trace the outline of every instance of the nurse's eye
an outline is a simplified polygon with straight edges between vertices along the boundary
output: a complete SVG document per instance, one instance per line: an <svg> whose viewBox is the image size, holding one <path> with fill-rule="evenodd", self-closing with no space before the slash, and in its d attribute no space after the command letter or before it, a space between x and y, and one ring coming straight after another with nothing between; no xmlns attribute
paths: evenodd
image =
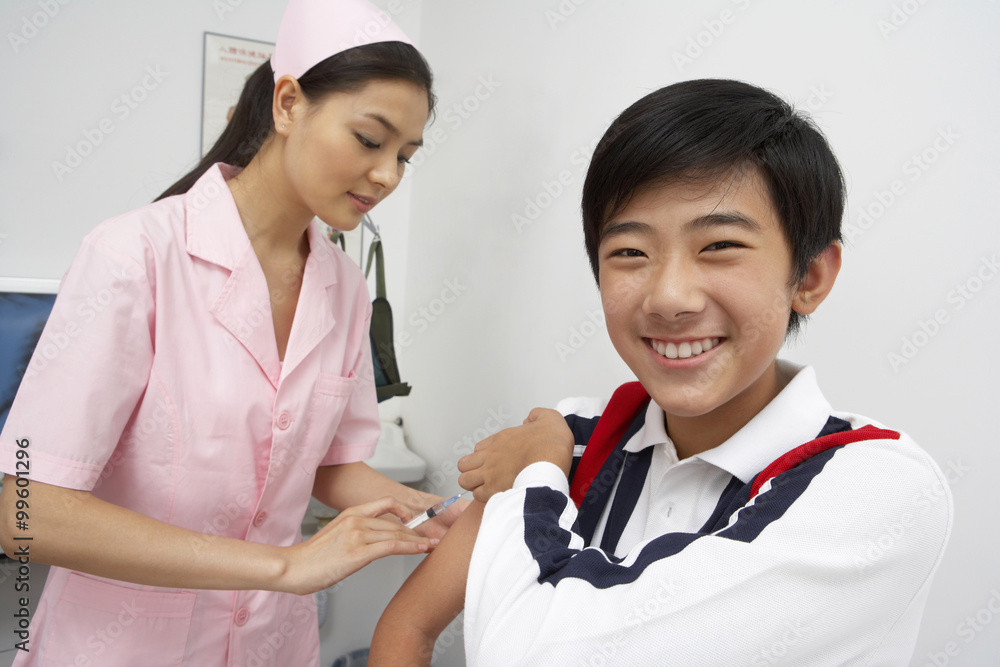
<svg viewBox="0 0 1000 667"><path fill-rule="evenodd" d="M379 149L381 145L369 139L358 133L354 133L359 142L365 147L371 149Z"/></svg>

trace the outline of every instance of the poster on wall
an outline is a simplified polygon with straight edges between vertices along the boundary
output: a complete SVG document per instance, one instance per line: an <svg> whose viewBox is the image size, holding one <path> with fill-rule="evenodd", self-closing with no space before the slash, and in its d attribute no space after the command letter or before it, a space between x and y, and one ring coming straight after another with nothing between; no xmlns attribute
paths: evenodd
<svg viewBox="0 0 1000 667"><path fill-rule="evenodd" d="M206 32L204 38L203 105L201 140L201 155L204 156L224 130L247 79L264 61L270 58L274 45L270 43Z"/></svg>

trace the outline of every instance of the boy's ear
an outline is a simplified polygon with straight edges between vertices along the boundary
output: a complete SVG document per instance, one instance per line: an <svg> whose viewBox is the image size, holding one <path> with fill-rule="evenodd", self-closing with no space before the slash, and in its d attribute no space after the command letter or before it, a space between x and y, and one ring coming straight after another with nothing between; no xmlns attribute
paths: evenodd
<svg viewBox="0 0 1000 667"><path fill-rule="evenodd" d="M802 315L808 315L814 312L831 290L841 267L842 255L842 245L838 242L833 242L813 260L806 275L794 294L792 304L792 310Z"/></svg>

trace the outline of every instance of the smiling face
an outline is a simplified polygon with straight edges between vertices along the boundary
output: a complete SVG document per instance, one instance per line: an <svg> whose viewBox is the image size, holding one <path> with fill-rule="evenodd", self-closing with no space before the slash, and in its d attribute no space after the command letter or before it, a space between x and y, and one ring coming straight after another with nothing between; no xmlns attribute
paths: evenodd
<svg viewBox="0 0 1000 667"><path fill-rule="evenodd" d="M290 121L285 128L279 127L275 130L286 137L285 158L283 162L288 180L304 207L331 227L346 231L356 228L364 215L396 188L403 176L405 165L422 143L422 134L429 115L427 90L405 80L373 80L357 91L331 93L316 103L310 103L299 95L289 111Z"/></svg>
<svg viewBox="0 0 1000 667"><path fill-rule="evenodd" d="M698 433L703 445L693 447L699 451L720 444L753 417L780 391L784 381L777 376L775 360L783 342L791 310L808 314L818 305L810 276L800 289L789 285L792 269L791 254L764 183L755 169L705 184L680 183L639 191L625 208L603 226L598 250L599 280L608 330L615 348L666 415L668 432L681 452L681 441Z"/></svg>

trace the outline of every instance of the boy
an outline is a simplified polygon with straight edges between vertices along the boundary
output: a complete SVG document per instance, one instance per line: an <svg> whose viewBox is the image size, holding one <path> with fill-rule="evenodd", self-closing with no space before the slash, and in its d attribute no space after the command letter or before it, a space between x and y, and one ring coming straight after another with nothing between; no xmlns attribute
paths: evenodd
<svg viewBox="0 0 1000 667"><path fill-rule="evenodd" d="M680 83L651 93L615 120L594 152L583 191L584 234L612 342L639 381L622 386L597 418L534 410L524 425L487 439L459 463L459 483L489 505L473 504L395 597L378 627L372 654L376 664L409 664L421 645L426 662L433 639L461 608L464 588L466 651L470 665L593 665L908 665L928 592L951 528L951 497L935 463L908 437L861 416L833 411L816 384L814 371L776 359L783 341L828 296L840 267L844 185L838 164L822 134L777 97L744 82L705 80ZM935 502L919 502L927 489L940 490ZM573 445L587 445L580 460L573 460Z"/></svg>

